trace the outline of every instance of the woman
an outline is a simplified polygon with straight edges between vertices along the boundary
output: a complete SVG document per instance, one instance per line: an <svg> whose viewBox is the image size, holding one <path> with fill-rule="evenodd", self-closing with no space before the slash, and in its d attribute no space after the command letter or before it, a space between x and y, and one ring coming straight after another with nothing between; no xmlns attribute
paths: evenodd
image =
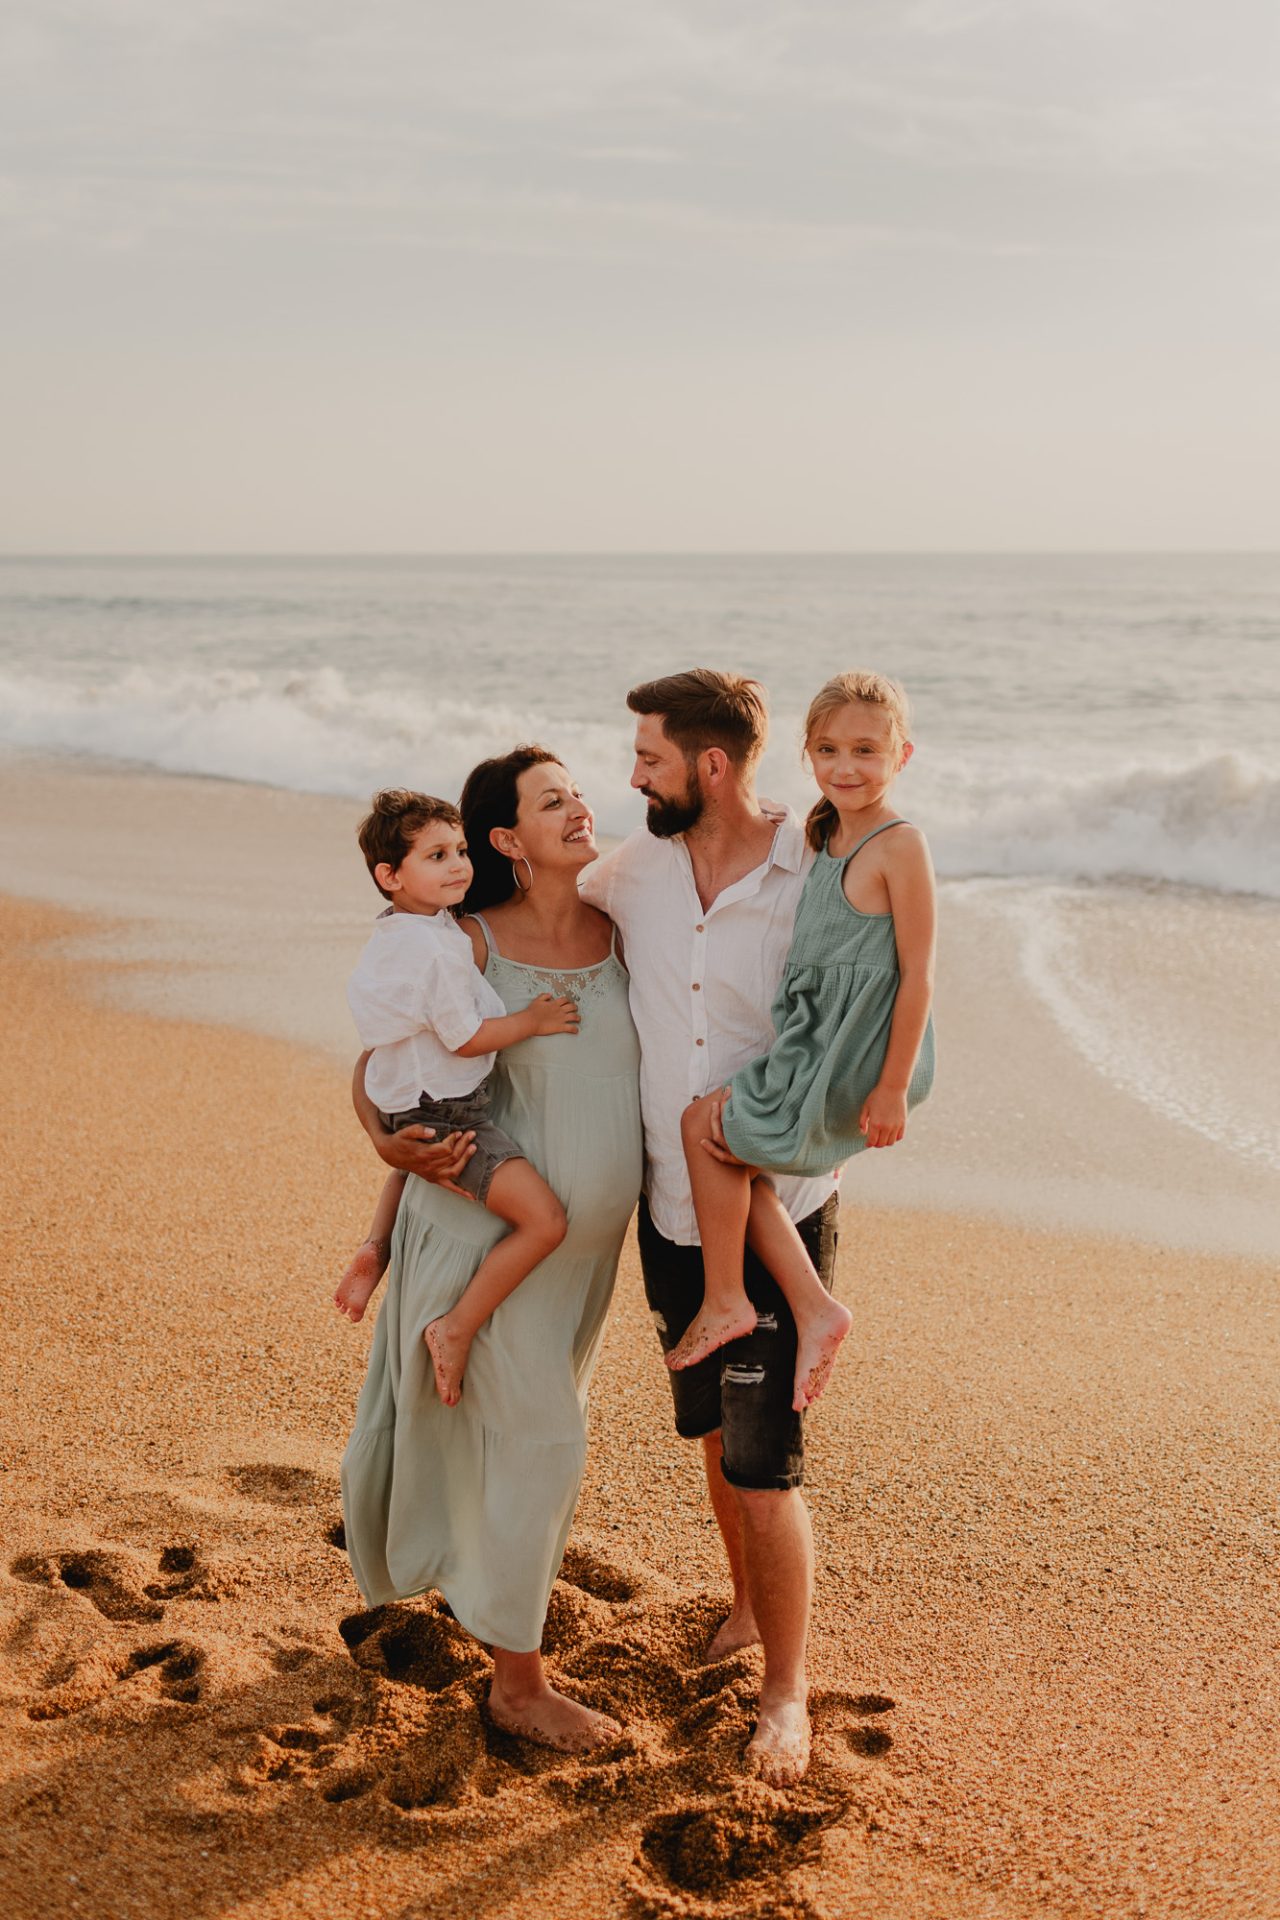
<svg viewBox="0 0 1280 1920"><path fill-rule="evenodd" d="M433 1180L407 1181L393 1244L389 1283L342 1472L347 1544L357 1582L370 1605L437 1587L464 1628L494 1648L489 1713L502 1729L567 1751L586 1751L617 1734L618 1724L557 1692L547 1680L539 1649L547 1602L563 1555L585 1463L585 1395L601 1339L622 1239L638 1193L642 1169L637 1044L612 925L578 896L578 875L597 856L591 812L561 763L545 748L529 746L480 764L468 778L460 803L475 873L462 924L472 937L477 963L512 1012L547 990L575 997L582 1015L578 1034L531 1038L499 1054L493 1120L513 1135L565 1206L569 1228L563 1243L500 1305L473 1343L460 1404L446 1408L436 1393L423 1331L459 1294L503 1224L447 1184L457 1153L420 1146L421 1128L387 1135L363 1090L363 1062L354 1077L357 1110L383 1160L405 1169L433 1161Z"/></svg>

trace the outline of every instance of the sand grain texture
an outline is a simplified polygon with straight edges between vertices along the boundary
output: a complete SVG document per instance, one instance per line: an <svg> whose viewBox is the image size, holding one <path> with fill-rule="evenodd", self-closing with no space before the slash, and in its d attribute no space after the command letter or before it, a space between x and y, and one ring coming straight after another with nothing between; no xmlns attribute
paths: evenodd
<svg viewBox="0 0 1280 1920"><path fill-rule="evenodd" d="M820 1568L814 1651L816 1759L802 1790L774 1794L737 1772L759 1673L755 1654L700 1664L725 1588L695 1459L669 1432L666 1392L629 1250L593 1398L592 1455L574 1538L550 1611L547 1649L567 1689L628 1723L622 1740L586 1762L543 1753L496 1733L482 1713L489 1660L434 1598L364 1611L342 1555L336 1472L369 1339L332 1315L327 1296L377 1185L332 1060L228 1029L163 1022L100 1004L96 967L59 957L58 941L84 927L54 909L2 906L4 1390L0 1580L0 1907L13 1916L322 1916L601 1915L1018 1920L1023 1916L1270 1916L1280 1912L1280 1702L1277 1697L1276 1305L1273 1276L1257 1265L951 1218L845 1212L839 1285L858 1313L852 1352L812 1428L812 1496Z"/></svg>

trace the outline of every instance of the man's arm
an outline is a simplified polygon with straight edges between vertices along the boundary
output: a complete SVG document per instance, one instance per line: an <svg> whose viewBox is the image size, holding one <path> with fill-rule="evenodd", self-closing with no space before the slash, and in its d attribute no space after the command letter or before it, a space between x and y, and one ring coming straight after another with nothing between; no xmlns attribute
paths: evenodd
<svg viewBox="0 0 1280 1920"><path fill-rule="evenodd" d="M457 1178L475 1151L474 1132L452 1133L435 1144L434 1129L415 1124L393 1133L384 1127L377 1109L365 1090L364 1078L369 1052L364 1052L357 1061L352 1079L352 1101L356 1114L380 1158L389 1166L401 1172L414 1173L424 1179L470 1199L474 1198L457 1184Z"/></svg>

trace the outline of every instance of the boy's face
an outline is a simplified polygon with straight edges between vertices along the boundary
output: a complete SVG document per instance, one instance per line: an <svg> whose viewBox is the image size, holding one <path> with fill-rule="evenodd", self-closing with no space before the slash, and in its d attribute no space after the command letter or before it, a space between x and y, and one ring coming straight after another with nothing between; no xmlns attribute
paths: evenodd
<svg viewBox="0 0 1280 1920"><path fill-rule="evenodd" d="M437 821L422 827L398 869L382 862L376 870L376 879L392 896L392 905L398 911L431 914L460 905L472 880L473 867L466 851L466 836L460 825Z"/></svg>

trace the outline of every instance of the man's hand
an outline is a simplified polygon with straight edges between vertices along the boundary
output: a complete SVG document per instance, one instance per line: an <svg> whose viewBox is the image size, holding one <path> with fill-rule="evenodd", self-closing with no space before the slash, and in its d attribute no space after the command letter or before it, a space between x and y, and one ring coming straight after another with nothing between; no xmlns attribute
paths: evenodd
<svg viewBox="0 0 1280 1920"><path fill-rule="evenodd" d="M374 1142L377 1151L385 1163L399 1171L416 1174L423 1179L472 1200L476 1197L457 1184L459 1176L476 1149L474 1131L454 1132L435 1142L434 1130L417 1123L393 1133L384 1132Z"/></svg>
<svg viewBox="0 0 1280 1920"><path fill-rule="evenodd" d="M711 1137L700 1142L702 1150L724 1164L741 1167L749 1164L740 1160L729 1148L723 1132L722 1115L729 1101L730 1089L727 1085L714 1097L708 1109L707 1119Z"/></svg>

